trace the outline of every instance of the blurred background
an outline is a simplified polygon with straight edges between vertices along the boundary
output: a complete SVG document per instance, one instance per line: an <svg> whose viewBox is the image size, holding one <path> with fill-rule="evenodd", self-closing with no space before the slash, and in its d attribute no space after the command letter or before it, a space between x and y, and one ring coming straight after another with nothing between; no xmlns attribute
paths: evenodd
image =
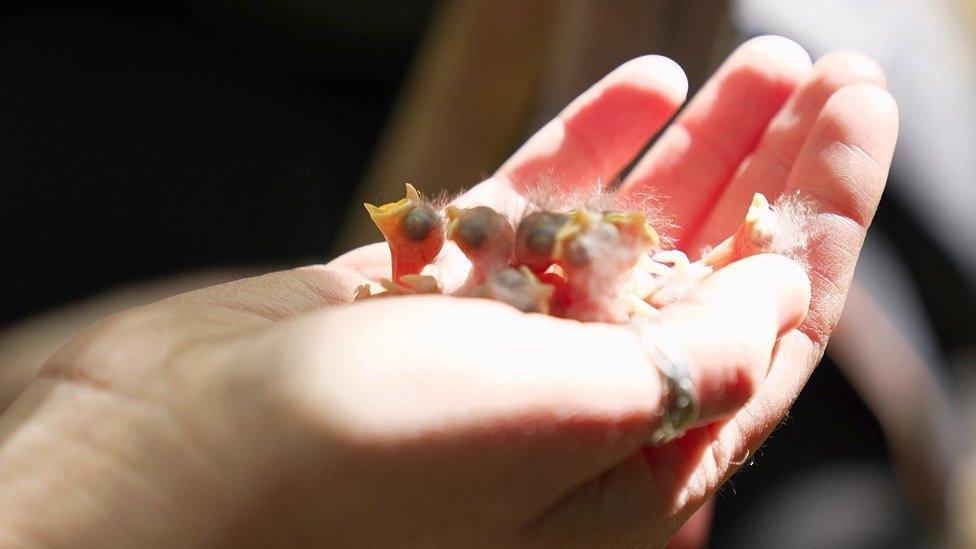
<svg viewBox="0 0 976 549"><path fill-rule="evenodd" d="M0 409L6 406L55 348L82 327L108 313L184 290L272 268L326 261L340 251L377 238L359 204L395 198L406 180L429 192L461 190L487 175L531 133L586 87L626 59L649 53L667 54L685 67L693 91L737 44L754 35L773 33L793 38L816 56L840 47L864 51L882 63L901 108L902 128L888 189L864 252L844 317L825 358L789 416L767 444L715 498L710 526L684 534L676 543L720 547L905 547L976 544L976 463L972 435L976 430L976 47L976 0L468 0L334 1L280 0L273 2L22 3L0 9L0 160L0 234L6 291L0 304Z"/></svg>

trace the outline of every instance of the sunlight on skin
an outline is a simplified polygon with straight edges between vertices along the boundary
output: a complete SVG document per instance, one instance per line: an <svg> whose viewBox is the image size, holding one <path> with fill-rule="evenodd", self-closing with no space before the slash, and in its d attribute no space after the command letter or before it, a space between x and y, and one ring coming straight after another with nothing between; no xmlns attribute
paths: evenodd
<svg viewBox="0 0 976 549"><path fill-rule="evenodd" d="M667 141L651 150L624 183L627 189L695 196L693 206L678 206L673 199L665 204L680 219L682 207L699 212L683 217L690 221L707 214L699 223L683 227L682 235L727 233L739 223L748 200L732 205L731 199L753 188L794 189L813 199L818 210L817 235L810 251L815 285L810 317L798 331L787 333L789 342L774 354L774 364L790 364L789 369L759 384L762 395L730 423L694 444L697 448L713 447L716 456L726 456L726 463L701 464L704 469L685 475L687 483L700 482L695 489L679 488L686 508L669 509L677 525L733 471L735 458L758 446L791 403L822 354L825 338L837 319L864 231L883 189L897 131L897 110L889 95L883 91L884 77L874 62L855 52L835 52L812 66L806 54L794 44L777 37L765 37L743 45L708 86L719 87L737 73L757 73L747 93L766 103L764 109L736 108L736 113L728 113L708 88L684 112L678 122L693 120L698 132L715 132L739 121L757 124L751 135L724 132L748 143L728 143L732 168L716 169L702 158L711 154L716 144L706 139L686 149L679 158L667 158L667 169L655 167L664 155L658 147L671 147ZM471 196L477 196L476 202L509 211L518 203L517 188L504 174L533 170L536 177L573 170L572 163L559 164L560 141L579 138L545 128L514 156L496 176L471 190ZM714 204L702 203L701 193L671 186L674 174L682 174L713 188ZM863 156L829 155L825 165L812 166L813 160L796 163L802 149L819 156L837 148L873 151ZM594 163L584 170L588 178L577 180L578 185L593 185L593 175L610 181L622 166ZM848 208L837 209L834 199L846 192L842 184L853 175L863 176L857 182L860 194L848 196ZM779 186L766 180L760 188L756 175L770 172L772 159L784 162ZM651 463L669 460L669 453L685 460L689 452L664 449L649 453ZM660 494L629 494L640 501L660 501ZM532 155L538 153L551 162L539 170ZM830 192L811 191L811 181L830 188ZM825 137L822 133L830 128L849 131ZM694 134L682 129L675 142ZM843 90L827 109L828 99ZM753 171L734 167L742 162ZM754 154L754 146L761 146L761 154ZM462 197L466 205L476 201ZM711 241L692 243L698 247ZM646 486L641 481L630 486ZM630 151L631 143L621 147Z"/></svg>
<svg viewBox="0 0 976 549"><path fill-rule="evenodd" d="M884 186L897 132L897 107L876 83L846 83L830 94L801 139L793 132L769 133L779 111L820 82L801 48L781 38L763 37L742 45L624 184L634 192L665 192L686 236L727 213L715 207L757 144L775 148L774 134L801 143L783 187L800 191L817 205L808 272L780 256L759 255L729 265L662 312L662 328L688 356L702 396L702 426L664 447L643 447L660 412L660 380L645 359L635 334L621 327L523 314L492 301L433 296L379 299L348 305L359 283L390 274L390 252L384 244L359 248L328 264L246 279L182 295L105 320L63 347L0 421L0 541L103 546L121 537L136 545L186 545L258 540L293 545L330 540L340 545L386 545L409 537L448 547L473 542L509 546L532 543L589 547L616 544L663 545L779 423L820 357L841 310L861 243ZM584 94L524 146L491 178L457 200L459 205L485 204L506 212L536 178L556 179L567 193L612 179L677 110L688 86L677 65L653 55L627 63ZM463 274L467 267L448 251L437 267Z"/></svg>

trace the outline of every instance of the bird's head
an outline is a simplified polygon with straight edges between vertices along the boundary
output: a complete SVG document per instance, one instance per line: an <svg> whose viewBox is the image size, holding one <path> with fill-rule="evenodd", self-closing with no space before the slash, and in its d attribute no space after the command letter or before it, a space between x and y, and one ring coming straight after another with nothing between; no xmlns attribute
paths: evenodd
<svg viewBox="0 0 976 549"><path fill-rule="evenodd" d="M388 243L393 260L393 277L396 282L403 274L417 274L427 264L434 260L442 248L444 241L443 221L437 211L429 204L422 200L416 189L408 183L406 187L405 197L397 201L377 206L367 203L363 205Z"/></svg>

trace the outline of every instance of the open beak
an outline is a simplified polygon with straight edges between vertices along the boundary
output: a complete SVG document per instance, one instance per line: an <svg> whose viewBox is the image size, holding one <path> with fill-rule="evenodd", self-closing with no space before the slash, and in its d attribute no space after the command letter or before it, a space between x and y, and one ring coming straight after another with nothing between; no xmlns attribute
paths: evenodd
<svg viewBox="0 0 976 549"><path fill-rule="evenodd" d="M406 183L405 197L397 201L378 206L368 203L364 203L364 206L373 221L387 240L390 240L399 226L402 219L420 200L419 193L411 184Z"/></svg>
<svg viewBox="0 0 976 549"><path fill-rule="evenodd" d="M445 211L447 216L448 222L446 227L445 238L448 240L454 240L458 229L459 221L460 217L464 210L455 206L447 206Z"/></svg>
<svg viewBox="0 0 976 549"><path fill-rule="evenodd" d="M760 193L755 193L745 218L744 224L747 228L749 239L758 246L765 246L772 238L776 229L776 215L772 210L768 201L764 195Z"/></svg>
<svg viewBox="0 0 976 549"><path fill-rule="evenodd" d="M569 220L556 232L552 255L552 260L558 260L562 258L569 242L573 237L590 226L592 222L592 214L583 210L574 210L569 213Z"/></svg>
<svg viewBox="0 0 976 549"><path fill-rule="evenodd" d="M636 236L642 240L646 241L649 248L654 249L658 249L661 243L659 235L653 227L647 222L646 215L640 212L621 213L619 212L609 212L604 215L605 221L613 224L620 229Z"/></svg>
<svg viewBox="0 0 976 549"><path fill-rule="evenodd" d="M423 267L433 261L441 250L444 241L441 218L431 206L422 201L416 189L411 184L405 184L405 198L394 202L378 206L366 203L364 206L373 221L382 233L390 248L392 264L392 279L394 283L399 283L403 275L419 274Z"/></svg>

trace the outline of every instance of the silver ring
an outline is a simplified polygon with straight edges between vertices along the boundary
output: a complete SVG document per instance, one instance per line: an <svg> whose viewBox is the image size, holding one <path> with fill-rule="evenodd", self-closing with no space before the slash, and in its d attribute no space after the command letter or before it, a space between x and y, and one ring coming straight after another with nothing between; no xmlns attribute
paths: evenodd
<svg viewBox="0 0 976 549"><path fill-rule="evenodd" d="M690 376L690 370L680 351L674 346L669 344L659 336L657 326L652 320L642 317L635 317L631 322L639 336L644 353L662 376L662 413L659 424L649 437L650 445L661 445L680 437L689 429L695 425L700 413L700 402L696 388Z"/></svg>

